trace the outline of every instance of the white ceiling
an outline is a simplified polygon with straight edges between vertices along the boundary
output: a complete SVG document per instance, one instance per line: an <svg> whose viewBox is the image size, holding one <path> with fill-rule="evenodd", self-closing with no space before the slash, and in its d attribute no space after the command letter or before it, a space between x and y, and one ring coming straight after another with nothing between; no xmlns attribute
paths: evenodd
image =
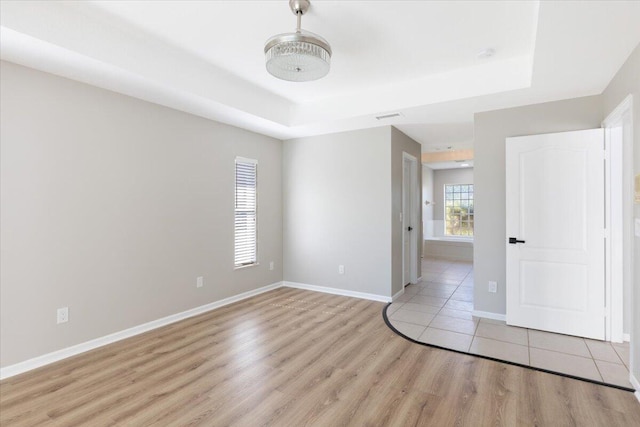
<svg viewBox="0 0 640 427"><path fill-rule="evenodd" d="M263 45L269 36L293 30L296 21L285 0L271 1L96 1L0 2L0 55L4 59L282 139L392 124L423 144L423 150L472 147L474 112L601 93L640 39L640 2L553 2L519 1L434 2L426 1L334 1L312 0L312 8L302 21L303 28L318 33L332 43L332 69L325 79L307 83L282 82L270 76L264 68ZM492 58L478 59L477 53L489 46L497 51ZM374 116L401 110L402 117L379 121Z"/></svg>
<svg viewBox="0 0 640 427"><path fill-rule="evenodd" d="M309 13L302 18L303 27L326 38L334 47L332 71L326 78L305 84L293 83L274 79L265 71L263 47L266 40L273 35L294 30L296 21L286 1L181 2L172 1L154 2L152 9L147 2L132 2L99 1L93 2L97 8L165 42L196 56L241 78L297 104L307 104L320 100L368 91L374 88L482 64L475 55L487 47L499 48L501 60L530 55L534 46L537 4L524 2L467 3L443 2L397 2L329 1L314 0Z"/></svg>

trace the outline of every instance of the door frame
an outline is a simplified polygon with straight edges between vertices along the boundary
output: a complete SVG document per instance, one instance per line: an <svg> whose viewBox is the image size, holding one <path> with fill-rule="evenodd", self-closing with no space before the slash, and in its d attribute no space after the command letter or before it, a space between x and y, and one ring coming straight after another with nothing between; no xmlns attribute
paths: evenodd
<svg viewBox="0 0 640 427"><path fill-rule="evenodd" d="M402 281L403 292L407 283L415 284L418 280L417 273L418 249L418 235L420 230L418 226L419 206L419 201L417 196L418 186L418 173L417 169L418 163L417 158L406 152L403 152L403 161L402 198ZM405 248L406 244L405 237L405 231L408 226L412 226L414 232L409 233L409 254L405 253ZM409 278L405 277L405 264L407 255L409 258ZM406 197L409 197L409 212L404 212ZM405 177L405 165L409 164L409 176ZM405 185L408 181L409 185Z"/></svg>
<svg viewBox="0 0 640 427"><path fill-rule="evenodd" d="M606 247L606 279L605 288L607 305L606 310L605 340L615 342L630 341L630 335L624 333L624 290L633 291L632 281L634 272L633 258L633 180L633 96L629 95L601 122L605 132L605 159L607 184L605 190L607 240ZM633 316L633 295L627 295L631 300L629 315ZM621 134L614 133L613 129L619 127L624 128ZM625 224L628 228L625 233Z"/></svg>

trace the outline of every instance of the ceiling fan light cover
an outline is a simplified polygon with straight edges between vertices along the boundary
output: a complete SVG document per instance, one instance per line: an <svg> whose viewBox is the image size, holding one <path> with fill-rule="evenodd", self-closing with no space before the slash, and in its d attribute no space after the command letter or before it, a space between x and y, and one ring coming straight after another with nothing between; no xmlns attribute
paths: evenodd
<svg viewBox="0 0 640 427"><path fill-rule="evenodd" d="M267 41L264 48L266 69L270 74L279 79L295 82L301 82L317 80L327 75L330 69L331 47L325 39L315 34L301 29L301 19L303 15L310 8L310 0L290 0L289 5L291 10L297 18L297 27L295 32L276 35Z"/></svg>
<svg viewBox="0 0 640 427"><path fill-rule="evenodd" d="M265 47L265 59L267 71L275 77L284 80L296 82L311 81L319 79L327 75L330 69L331 51L327 42L312 33L306 32L299 33L289 33L276 36L269 40Z"/></svg>

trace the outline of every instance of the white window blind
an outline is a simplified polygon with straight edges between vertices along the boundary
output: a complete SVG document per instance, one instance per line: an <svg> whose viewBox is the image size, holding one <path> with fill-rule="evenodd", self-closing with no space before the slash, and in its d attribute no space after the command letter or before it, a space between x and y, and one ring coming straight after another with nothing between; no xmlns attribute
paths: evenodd
<svg viewBox="0 0 640 427"><path fill-rule="evenodd" d="M234 261L236 267L240 267L257 263L257 163L254 159L236 158L235 165L235 251Z"/></svg>

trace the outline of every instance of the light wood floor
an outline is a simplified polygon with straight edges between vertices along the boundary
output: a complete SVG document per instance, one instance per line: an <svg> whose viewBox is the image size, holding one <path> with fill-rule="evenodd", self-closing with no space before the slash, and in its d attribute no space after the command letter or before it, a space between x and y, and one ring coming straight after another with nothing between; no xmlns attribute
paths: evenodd
<svg viewBox="0 0 640 427"><path fill-rule="evenodd" d="M410 343L389 330L380 315L384 304L312 292L283 288L6 380L0 383L0 426L73 425L104 426L110 425L211 426L233 425L318 426L381 426L448 425L640 426L640 405L631 393L553 375Z"/></svg>

